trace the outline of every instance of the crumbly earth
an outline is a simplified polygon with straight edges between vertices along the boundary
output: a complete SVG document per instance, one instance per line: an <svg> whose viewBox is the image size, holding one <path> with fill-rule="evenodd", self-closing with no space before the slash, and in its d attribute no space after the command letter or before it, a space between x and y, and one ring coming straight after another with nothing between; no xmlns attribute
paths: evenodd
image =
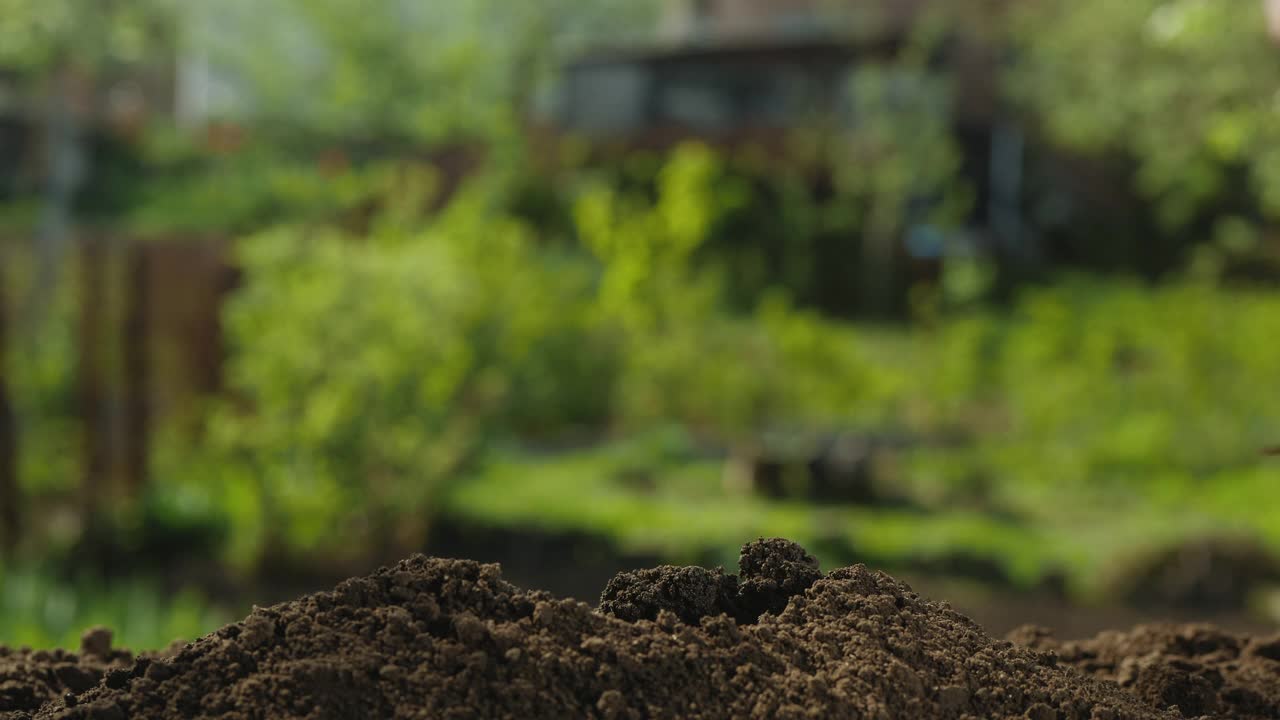
<svg viewBox="0 0 1280 720"><path fill-rule="evenodd" d="M621 575L607 586L600 609L505 583L498 566L417 556L298 600L266 608L168 655L137 658L126 666L110 666L93 688L70 687L43 660L20 667L0 655L4 691L25 701L0 706L3 720L170 718L605 718L826 718L982 720L1141 720L1185 717L1116 682L1082 673L1053 652L994 639L945 604L925 601L900 581L858 565L822 575L804 549L786 541L770 539L745 546L737 577L718 570L667 567ZM66 654L57 663L85 663ZM33 712L32 698L48 700Z"/></svg>
<svg viewBox="0 0 1280 720"><path fill-rule="evenodd" d="M789 541L775 538L748 543L742 550L739 560L741 576L726 575L721 568L661 566L657 568L621 573L609 582L601 597L600 611L625 620L657 620L660 611L670 611L687 624L697 624L702 617L726 614L741 624L754 624L762 614L779 614L786 606L791 597L802 593L822 577L817 561L800 546Z"/></svg>
<svg viewBox="0 0 1280 720"><path fill-rule="evenodd" d="M1268 720L1280 717L1280 635L1263 638L1245 638L1205 625L1142 625L1128 632L1104 632L1091 639L1072 642L1058 642L1046 628L1022 627L1009 635L1010 641L1059 656L1061 662L1077 668L1087 674L1113 681L1145 701L1151 708L1174 708L1184 717L1212 716L1240 720Z"/></svg>
<svg viewBox="0 0 1280 720"><path fill-rule="evenodd" d="M84 692L96 686L107 672L132 667L134 659L130 652L112 649L112 632L103 628L93 628L83 634L79 654L62 650L38 651L0 647L0 720L32 714L49 700L63 697L67 693Z"/></svg>

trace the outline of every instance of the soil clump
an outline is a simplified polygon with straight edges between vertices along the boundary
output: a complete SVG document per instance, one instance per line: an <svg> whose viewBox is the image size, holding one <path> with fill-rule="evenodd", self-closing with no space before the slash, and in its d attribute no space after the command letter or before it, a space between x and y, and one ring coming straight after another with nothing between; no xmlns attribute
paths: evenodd
<svg viewBox="0 0 1280 720"><path fill-rule="evenodd" d="M92 628L82 635L79 653L56 650L11 649L0 646L0 720L28 716L49 701L62 698L69 694L84 692L96 686L109 671L128 670L134 661L132 653L112 648L112 633L104 628Z"/></svg>
<svg viewBox="0 0 1280 720"><path fill-rule="evenodd" d="M696 625L704 617L724 614L734 618L739 624L754 624L763 613L778 614L785 608L791 597L802 593L822 577L817 561L797 544L777 538L747 543L739 557L740 576L726 575L722 568L680 567L666 565L655 568L620 573L607 583L598 608L601 612L629 621L647 620L656 621L662 611L672 612L683 622Z"/></svg>
<svg viewBox="0 0 1280 720"><path fill-rule="evenodd" d="M1176 720L1187 715L1158 706L1139 689L1126 689L1104 673L1080 672L1059 647L1026 647L992 638L946 604L923 600L904 583L860 565L822 574L803 548L783 540L763 540L744 546L737 577L718 569L663 567L617 576L604 591L600 609L508 584L497 565L417 556L298 600L263 609L169 654L141 657L107 670L93 688L67 691L46 683L36 692L49 700L37 710L18 708L6 720L168 718L567 718L816 718L986 720Z"/></svg>
<svg viewBox="0 0 1280 720"><path fill-rule="evenodd" d="M1090 675L1112 681L1145 701L1153 709L1173 708L1184 718L1207 716L1246 720L1269 720L1280 717L1280 635L1263 638L1246 638L1206 625L1151 624L1139 626L1128 632L1106 631L1088 640L1060 642L1046 628L1022 627L1007 637L1018 644L1055 654L1061 662Z"/></svg>

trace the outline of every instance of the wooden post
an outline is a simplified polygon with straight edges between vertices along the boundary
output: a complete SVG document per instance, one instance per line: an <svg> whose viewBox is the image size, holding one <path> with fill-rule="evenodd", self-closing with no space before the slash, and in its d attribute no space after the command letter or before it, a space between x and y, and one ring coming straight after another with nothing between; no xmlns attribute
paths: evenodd
<svg viewBox="0 0 1280 720"><path fill-rule="evenodd" d="M17 476L18 452L16 437L16 420L7 391L6 361L7 357L7 309L4 282L4 272L0 268L0 556L10 556L16 548L21 530L20 495Z"/></svg>
<svg viewBox="0 0 1280 720"><path fill-rule="evenodd" d="M85 523L94 522L111 467L111 449L109 419L106 413L107 380L103 349L106 320L106 262L105 243L96 238L86 238L81 242L79 260L78 392L82 429L82 460L81 495Z"/></svg>
<svg viewBox="0 0 1280 720"><path fill-rule="evenodd" d="M150 374L150 248L146 243L134 242L127 247L126 283L128 292L124 333L123 361L124 369L124 401L125 423L124 478L128 493L136 498L146 486L148 470L151 391Z"/></svg>
<svg viewBox="0 0 1280 720"><path fill-rule="evenodd" d="M190 321L192 334L188 342L191 354L193 390L201 397L215 396L223 388L223 363L226 350L220 312L227 298L238 284L238 275L231 266L225 242L218 238L200 243L199 281L200 285L199 303L193 309L193 315Z"/></svg>

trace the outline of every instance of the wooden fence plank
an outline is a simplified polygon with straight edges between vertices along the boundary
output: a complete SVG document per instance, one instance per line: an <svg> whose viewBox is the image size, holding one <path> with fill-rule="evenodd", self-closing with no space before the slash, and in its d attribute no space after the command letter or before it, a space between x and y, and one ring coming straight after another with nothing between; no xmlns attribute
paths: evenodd
<svg viewBox="0 0 1280 720"><path fill-rule="evenodd" d="M7 390L7 355L8 323L4 273L0 270L0 553L7 557L14 552L21 533L20 497L17 474L18 456L16 419Z"/></svg>
<svg viewBox="0 0 1280 720"><path fill-rule="evenodd" d="M106 243L98 238L86 238L80 242L79 267L79 288L77 388L83 435L81 440L82 456L81 497L83 516L88 523L95 519L109 481L112 454L111 431L107 397L109 381L104 352L108 328L106 276Z"/></svg>
<svg viewBox="0 0 1280 720"><path fill-rule="evenodd" d="M124 478L127 493L135 497L145 489L147 481L151 422L151 302L151 260L148 243L135 241L129 245L127 252L126 287L127 296L125 313L123 352L124 387Z"/></svg>

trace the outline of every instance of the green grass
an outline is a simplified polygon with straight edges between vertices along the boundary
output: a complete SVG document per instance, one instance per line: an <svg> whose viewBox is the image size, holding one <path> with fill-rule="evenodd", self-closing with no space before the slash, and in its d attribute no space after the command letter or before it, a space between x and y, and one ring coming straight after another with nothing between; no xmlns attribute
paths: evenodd
<svg viewBox="0 0 1280 720"><path fill-rule="evenodd" d="M169 595L154 583L139 579L114 581L109 585L90 582L67 583L55 580L37 569L0 569L0 646L42 648L77 648L81 632L95 625L109 626L115 633L114 645L134 650L161 649L176 640L193 640L233 620L229 612L212 606L197 593L189 591Z"/></svg>
<svg viewBox="0 0 1280 720"><path fill-rule="evenodd" d="M1022 488L1012 511L997 515L961 504L940 504L926 510L824 505L729 494L720 487L721 461L681 453L677 443L648 436L563 456L533 457L510 451L491 462L482 473L454 484L443 498L445 516L483 526L586 533L607 539L621 551L656 555L682 563L711 557L731 567L740 544L758 536L785 536L816 550L826 568L861 560L889 569L945 567L957 558L990 562L1014 587L1031 588L1052 575L1064 578L1069 591L1080 601L1106 601L1107 579L1121 564L1179 541L1202 536L1252 534L1280 550L1280 534L1269 521L1270 505L1249 501L1270 490L1263 485L1272 474L1265 469L1198 487L1199 501L1188 500L1193 488L1169 489L1167 497L1143 497L1122 503L1104 491L1092 496L1053 491L1052 486ZM950 460L962 465L964 451L956 450Z"/></svg>
<svg viewBox="0 0 1280 720"><path fill-rule="evenodd" d="M609 539L622 551L652 553L683 562L711 555L731 566L741 543L759 536L785 536L815 549L827 567L857 559L893 566L939 562L958 555L993 559L1011 581L1024 586L1034 585L1051 569L1069 564L1068 550L1039 528L966 510L928 514L905 510L816 504L728 494L720 488L721 461L694 458L668 459L647 467L649 480L643 487L625 479L627 469L633 470L641 439L562 457L532 458L509 455L492 462L483 473L453 485L444 499L446 515L460 520L490 526L585 532Z"/></svg>

